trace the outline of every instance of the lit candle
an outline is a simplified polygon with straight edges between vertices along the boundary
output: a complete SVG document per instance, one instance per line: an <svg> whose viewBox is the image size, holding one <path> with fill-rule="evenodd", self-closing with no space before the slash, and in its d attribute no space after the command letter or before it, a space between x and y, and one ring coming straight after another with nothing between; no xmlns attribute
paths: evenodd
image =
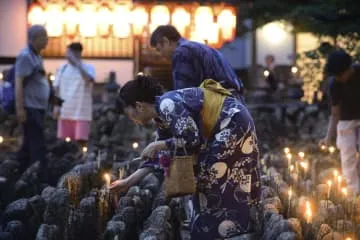
<svg viewBox="0 0 360 240"><path fill-rule="evenodd" d="M292 154L290 153L288 153L286 156L288 160L288 166L289 168L291 164Z"/></svg>
<svg viewBox="0 0 360 240"><path fill-rule="evenodd" d="M303 152L299 152L298 154L301 159L303 159L305 157L305 153Z"/></svg>
<svg viewBox="0 0 360 240"><path fill-rule="evenodd" d="M87 153L88 149L87 147L83 147L82 150L83 153Z"/></svg>
<svg viewBox="0 0 360 240"><path fill-rule="evenodd" d="M290 165L289 169L291 173L292 172L294 171L294 165Z"/></svg>
<svg viewBox="0 0 360 240"><path fill-rule="evenodd" d="M311 221L312 215L310 202L308 201L306 201L306 212L305 212L307 223L310 223Z"/></svg>
<svg viewBox="0 0 360 240"><path fill-rule="evenodd" d="M284 152L285 154L289 154L290 152L290 150L287 146L285 149L284 147Z"/></svg>
<svg viewBox="0 0 360 240"><path fill-rule="evenodd" d="M334 181L337 181L338 174L338 170L334 170L333 174L334 176Z"/></svg>
<svg viewBox="0 0 360 240"><path fill-rule="evenodd" d="M135 142L132 144L133 149L137 149L139 147L139 143Z"/></svg>
<svg viewBox="0 0 360 240"><path fill-rule="evenodd" d="M338 186L339 190L341 187L342 177L340 174L337 178Z"/></svg>
<svg viewBox="0 0 360 240"><path fill-rule="evenodd" d="M4 139L1 135L0 138L0 144L4 142Z"/></svg>
<svg viewBox="0 0 360 240"><path fill-rule="evenodd" d="M104 177L106 184L106 188L109 189L110 185L110 183L111 179L109 174L107 172L106 174L105 172Z"/></svg>
<svg viewBox="0 0 360 240"><path fill-rule="evenodd" d="M321 150L325 151L326 150L326 146L325 145L321 145Z"/></svg>
<svg viewBox="0 0 360 240"><path fill-rule="evenodd" d="M312 213L310 208L306 209L306 219L307 223L311 223L312 217Z"/></svg>
<svg viewBox="0 0 360 240"><path fill-rule="evenodd" d="M290 216L291 205L292 191L291 186L290 189L288 190L289 202L288 206L289 204L288 209L288 217L287 215L288 219Z"/></svg>
<svg viewBox="0 0 360 240"><path fill-rule="evenodd" d="M336 147L330 146L328 149L331 154L335 152L336 149L334 148Z"/></svg>
<svg viewBox="0 0 360 240"><path fill-rule="evenodd" d="M123 179L125 172L124 168L121 167L119 170L119 179Z"/></svg>
<svg viewBox="0 0 360 240"><path fill-rule="evenodd" d="M70 142L71 140L71 138L70 137L66 137L65 140L66 142Z"/></svg>
<svg viewBox="0 0 360 240"><path fill-rule="evenodd" d="M330 199L330 195L332 183L332 181L330 180L327 181L328 189L327 198Z"/></svg>

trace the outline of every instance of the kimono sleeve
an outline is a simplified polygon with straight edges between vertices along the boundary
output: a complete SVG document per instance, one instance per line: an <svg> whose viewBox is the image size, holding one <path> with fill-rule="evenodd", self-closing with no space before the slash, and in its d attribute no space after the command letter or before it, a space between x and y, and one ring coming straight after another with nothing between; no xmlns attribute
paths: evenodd
<svg viewBox="0 0 360 240"><path fill-rule="evenodd" d="M186 153L190 153L196 151L200 144L199 129L194 118L181 100L179 99L174 100L170 98L165 98L160 100L159 105L161 118L165 120L169 127L172 133L172 137L165 140L167 147L173 154L175 150L177 155L185 152L182 150L186 150Z"/></svg>

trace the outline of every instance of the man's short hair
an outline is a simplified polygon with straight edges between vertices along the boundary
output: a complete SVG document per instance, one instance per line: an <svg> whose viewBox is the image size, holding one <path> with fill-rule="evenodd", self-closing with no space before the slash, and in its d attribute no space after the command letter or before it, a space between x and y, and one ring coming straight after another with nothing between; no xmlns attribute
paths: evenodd
<svg viewBox="0 0 360 240"><path fill-rule="evenodd" d="M74 43L69 44L67 47L72 50L74 51L81 52L83 51L83 47L81 43L77 42L72 42Z"/></svg>
<svg viewBox="0 0 360 240"><path fill-rule="evenodd" d="M177 42L181 37L181 35L174 26L170 25L162 25L158 27L153 31L153 32L150 39L150 45L153 47L155 47L157 43L161 42L164 37L165 37L170 41Z"/></svg>
<svg viewBox="0 0 360 240"><path fill-rule="evenodd" d="M47 32L44 26L40 25L32 25L28 30L28 40L32 41L34 40L40 36L47 33Z"/></svg>
<svg viewBox="0 0 360 240"><path fill-rule="evenodd" d="M330 75L336 76L341 74L351 67L352 63L352 59L350 55L344 51L342 50L336 50L329 54L325 68L325 71Z"/></svg>

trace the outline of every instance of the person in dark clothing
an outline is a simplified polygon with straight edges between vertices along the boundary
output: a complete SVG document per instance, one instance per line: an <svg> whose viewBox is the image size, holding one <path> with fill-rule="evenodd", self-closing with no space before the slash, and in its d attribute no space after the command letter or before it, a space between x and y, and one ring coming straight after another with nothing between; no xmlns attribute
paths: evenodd
<svg viewBox="0 0 360 240"><path fill-rule="evenodd" d="M15 68L15 86L16 108L16 112L18 123L23 125L23 142L17 156L21 166L19 171L24 171L29 165L38 161L40 162L40 177L45 183L46 177L47 165L45 139L44 133L45 113L48 105L50 94L50 87L45 72L41 56L40 51L46 47L48 42L48 38L46 30L43 26L35 25L29 29L28 36L28 46L22 50L16 59Z"/></svg>
<svg viewBox="0 0 360 240"><path fill-rule="evenodd" d="M244 89L242 82L237 76L229 63L219 51L206 45L197 42L189 41L181 37L181 36L174 26L168 25L164 25L159 27L151 34L150 45L153 47L164 57L172 60L172 78L174 90L195 87L199 87L202 82L207 79L212 79L220 83L225 88L231 91L234 97L242 100L242 97Z"/></svg>
<svg viewBox="0 0 360 240"><path fill-rule="evenodd" d="M278 88L278 84L274 71L275 66L274 65L275 61L275 57L272 55L268 55L265 57L266 69L265 71L266 75L266 79L265 79L271 92L273 92L277 90Z"/></svg>
<svg viewBox="0 0 360 240"><path fill-rule="evenodd" d="M331 113L329 125L326 137L320 141L320 145L330 145L333 139L336 137L336 144L340 151L342 172L345 179L351 191L355 194L360 194L360 177L358 172L358 168L360 163L359 144L360 146L360 96L359 92L360 86L360 65L353 65L351 56L342 50L338 50L331 53L328 57L326 67L327 72L331 77L329 85L329 94L331 102Z"/></svg>

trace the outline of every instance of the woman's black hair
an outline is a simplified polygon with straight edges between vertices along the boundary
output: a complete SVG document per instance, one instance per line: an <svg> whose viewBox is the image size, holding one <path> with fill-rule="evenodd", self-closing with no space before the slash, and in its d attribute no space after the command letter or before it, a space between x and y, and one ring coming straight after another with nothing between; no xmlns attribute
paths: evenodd
<svg viewBox="0 0 360 240"><path fill-rule="evenodd" d="M155 97L162 95L163 89L161 85L156 81L152 78L148 76L138 75L135 79L128 82L120 89L117 99L117 103L118 107L122 106L122 108L129 106L135 107L135 103L138 102L155 103Z"/></svg>

